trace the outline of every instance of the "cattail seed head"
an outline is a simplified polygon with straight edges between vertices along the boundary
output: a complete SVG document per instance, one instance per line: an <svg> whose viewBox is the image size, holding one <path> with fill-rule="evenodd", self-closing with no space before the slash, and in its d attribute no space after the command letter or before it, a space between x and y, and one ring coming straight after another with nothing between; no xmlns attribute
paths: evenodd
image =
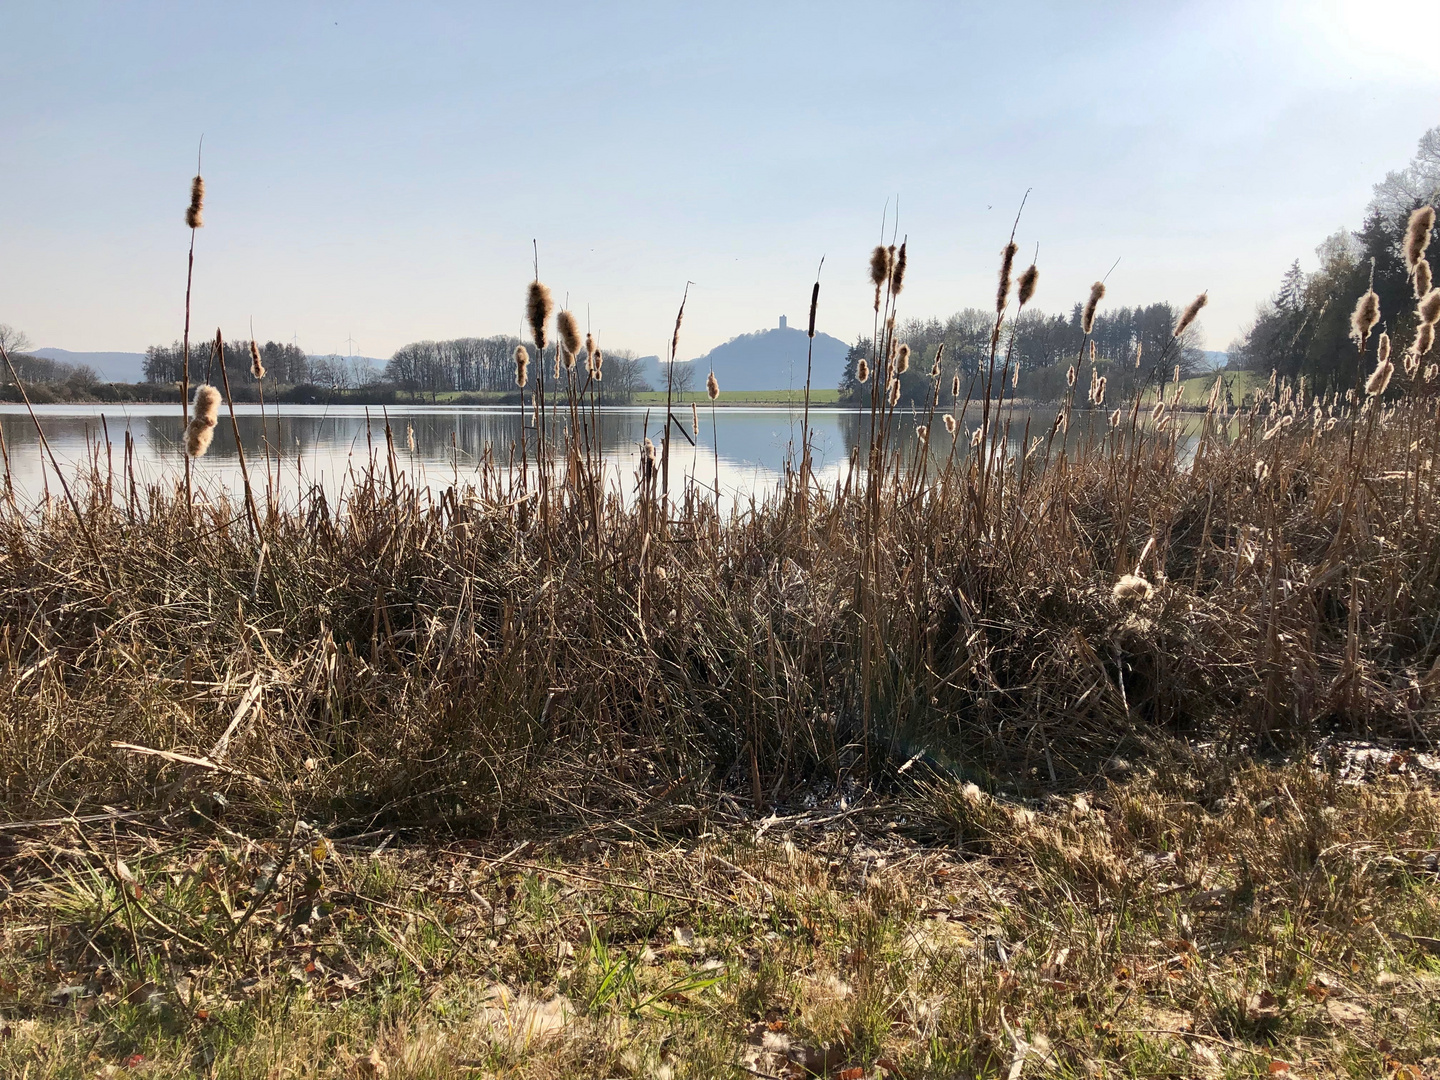
<svg viewBox="0 0 1440 1080"><path fill-rule="evenodd" d="M1176 326L1173 336L1178 339L1195 319L1200 311L1208 302L1208 291L1197 296L1183 312L1179 321Z"/></svg>
<svg viewBox="0 0 1440 1080"><path fill-rule="evenodd" d="M692 419L692 435L697 438L699 437L699 431L698 408L696 403L691 401Z"/></svg>
<svg viewBox="0 0 1440 1080"><path fill-rule="evenodd" d="M869 366L865 357L858 360L856 376L858 382L863 384L868 381L869 375Z"/></svg>
<svg viewBox="0 0 1440 1080"><path fill-rule="evenodd" d="M917 425L916 430L917 439L921 446L927 445L929 430L927 425Z"/></svg>
<svg viewBox="0 0 1440 1080"><path fill-rule="evenodd" d="M263 380L266 374L266 370L263 365L260 350L257 343L253 340L250 342L251 364L251 376L257 380Z"/></svg>
<svg viewBox="0 0 1440 1080"><path fill-rule="evenodd" d="M1164 400L1157 401L1151 414L1152 422L1158 422L1164 414L1166 406Z"/></svg>
<svg viewBox="0 0 1440 1080"><path fill-rule="evenodd" d="M952 392L952 398L958 400L958 396L960 388L960 377L957 370L957 373L953 376L951 388Z"/></svg>
<svg viewBox="0 0 1440 1080"><path fill-rule="evenodd" d="M1107 382L1107 378L1103 376L1099 378L1095 388L1094 399L1096 405L1103 405L1104 403Z"/></svg>
<svg viewBox="0 0 1440 1080"><path fill-rule="evenodd" d="M984 438L984 426L982 425L976 427L971 437L970 444L972 448L978 448L981 444Z"/></svg>
<svg viewBox="0 0 1440 1080"><path fill-rule="evenodd" d="M1096 342L1092 339L1089 344L1089 358L1092 365L1096 362L1097 356L1097 347Z"/></svg>
<svg viewBox="0 0 1440 1080"><path fill-rule="evenodd" d="M567 310L561 310L556 317L556 326L561 341L569 355L566 363L566 367L573 367L575 355L581 350L581 338L578 327L578 323L573 313Z"/></svg>
<svg viewBox="0 0 1440 1080"><path fill-rule="evenodd" d="M707 388L707 395L712 402L718 398L719 388L715 374L712 370L708 375L706 384Z"/></svg>
<svg viewBox="0 0 1440 1080"><path fill-rule="evenodd" d="M193 398L192 413L193 417L213 426L217 420L219 407L221 400L220 391L214 386L207 384L202 384L196 387Z"/></svg>
<svg viewBox="0 0 1440 1080"><path fill-rule="evenodd" d="M870 263L870 274L872 282L878 289L883 286L890 272L890 255L888 249L883 245L877 245L872 252Z"/></svg>
<svg viewBox="0 0 1440 1080"><path fill-rule="evenodd" d="M1388 332L1382 332L1378 338L1377 347L1377 364L1383 364L1389 360L1391 352L1391 341Z"/></svg>
<svg viewBox="0 0 1440 1080"><path fill-rule="evenodd" d="M1075 367L1072 363L1067 370L1066 376L1067 386L1072 387L1075 385L1077 375Z"/></svg>
<svg viewBox="0 0 1440 1080"><path fill-rule="evenodd" d="M1118 604L1127 604L1142 603L1151 599L1154 593L1154 589L1148 580L1136 574L1124 574L1115 584L1112 591L1113 600Z"/></svg>
<svg viewBox="0 0 1440 1080"><path fill-rule="evenodd" d="M948 413L943 415L942 419L947 432L954 436L956 432L956 421L954 416Z"/></svg>
<svg viewBox="0 0 1440 1080"><path fill-rule="evenodd" d="M902 374L908 370L910 354L910 346L907 344L901 344L898 349L896 361L896 374Z"/></svg>
<svg viewBox="0 0 1440 1080"><path fill-rule="evenodd" d="M1378 364L1367 381L1365 389L1367 394L1372 397L1377 397L1384 394L1388 386L1394 371L1394 364L1387 360ZM1287 416L1285 420L1292 419Z"/></svg>
<svg viewBox="0 0 1440 1080"><path fill-rule="evenodd" d="M1178 363L1174 366L1173 373L1173 382L1177 384L1180 382L1181 372L1181 368Z"/></svg>
<svg viewBox="0 0 1440 1080"><path fill-rule="evenodd" d="M1014 260L1018 250L1018 246L1014 241L1010 241L1003 250L996 301L996 308L997 314L1003 312L1008 302L1011 284Z"/></svg>
<svg viewBox="0 0 1440 1080"><path fill-rule="evenodd" d="M1417 362L1429 353L1434 343L1435 331L1435 323L1422 323L1417 329L1416 335L1412 346L1412 350Z"/></svg>
<svg viewBox="0 0 1440 1080"><path fill-rule="evenodd" d="M1440 321L1440 288L1431 288L1417 305L1417 317L1422 324L1433 325Z"/></svg>
<svg viewBox="0 0 1440 1080"><path fill-rule="evenodd" d="M215 387L208 384L202 384L196 387L192 407L192 415L186 426L185 435L186 451L191 458L199 458L206 453L211 443L216 425L221 398L220 393Z"/></svg>
<svg viewBox="0 0 1440 1080"><path fill-rule="evenodd" d="M891 278L891 296L898 296L902 288L907 264L907 243L901 243L897 256L893 247L889 249L890 255L893 260Z"/></svg>
<svg viewBox="0 0 1440 1080"><path fill-rule="evenodd" d="M814 284L812 291L812 295L809 312L807 336L812 339L815 337L816 320L820 285L818 279Z"/></svg>
<svg viewBox="0 0 1440 1080"><path fill-rule="evenodd" d="M941 364L937 355L930 371L930 378L938 380L941 374Z"/></svg>
<svg viewBox="0 0 1440 1080"><path fill-rule="evenodd" d="M1426 366L1424 373L1424 379L1426 383L1432 383L1440 372L1440 366L1432 363Z"/></svg>
<svg viewBox="0 0 1440 1080"><path fill-rule="evenodd" d="M515 348L514 356L516 371L515 378L517 386L523 389L527 384L528 378L529 355L523 344Z"/></svg>
<svg viewBox="0 0 1440 1080"><path fill-rule="evenodd" d="M1409 217L1404 245L1407 271L1413 273L1421 259L1423 259L1430 240L1430 235L1435 223L1435 209L1429 206L1423 206L1414 210Z"/></svg>
<svg viewBox="0 0 1440 1080"><path fill-rule="evenodd" d="M1368 289L1358 300L1351 319L1351 337L1359 346L1363 348L1374 325L1378 322L1380 315L1379 298L1373 289Z"/></svg>
<svg viewBox="0 0 1440 1080"><path fill-rule="evenodd" d="M1020 364L1017 362L1012 370L1011 383L1013 389L1018 387L1018 382L1020 371Z"/></svg>
<svg viewBox="0 0 1440 1080"><path fill-rule="evenodd" d="M192 181L190 200L186 213L186 222L188 227L195 229L203 227L203 208L205 189L205 184L202 176L196 175ZM198 453L191 456L200 456ZM203 448L199 453L204 453Z"/></svg>
<svg viewBox="0 0 1440 1080"><path fill-rule="evenodd" d="M1418 261L1413 274L1414 295L1417 299L1422 298L1429 292L1432 286L1432 271L1428 259L1423 258Z"/></svg>
<svg viewBox="0 0 1440 1080"><path fill-rule="evenodd" d="M1083 310L1082 319L1082 332L1087 335L1092 333L1098 305L1105 295L1105 285L1101 280L1093 283L1089 297Z"/></svg>
<svg viewBox="0 0 1440 1080"><path fill-rule="evenodd" d="M1117 408L1110 414L1109 421L1109 426L1113 429L1119 426L1121 418L1121 411Z"/></svg>
<svg viewBox="0 0 1440 1080"><path fill-rule="evenodd" d="M417 447L413 424L407 423L406 437L407 449L411 455L415 455Z"/></svg>
<svg viewBox="0 0 1440 1080"><path fill-rule="evenodd" d="M527 319L538 354L544 350L548 342L547 325L553 309L553 302L550 289L537 279L529 284L527 296Z"/></svg>
<svg viewBox="0 0 1440 1080"><path fill-rule="evenodd" d="M893 407L897 405L900 397L901 386L898 378L891 378L888 389L889 393L889 404Z"/></svg>
<svg viewBox="0 0 1440 1080"><path fill-rule="evenodd" d="M193 418L186 426L185 435L186 452L192 458L198 458L204 456L212 443L215 427L213 423L208 425L201 423Z"/></svg>
<svg viewBox="0 0 1440 1080"><path fill-rule="evenodd" d="M1018 284L1017 296L1019 305L1023 307L1034 296L1038 283L1038 268L1032 263L1021 275Z"/></svg>

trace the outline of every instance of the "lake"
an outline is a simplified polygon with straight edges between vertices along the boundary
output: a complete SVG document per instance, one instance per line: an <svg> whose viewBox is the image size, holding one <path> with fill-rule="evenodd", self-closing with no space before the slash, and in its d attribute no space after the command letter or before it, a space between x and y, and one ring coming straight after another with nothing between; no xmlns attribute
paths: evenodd
<svg viewBox="0 0 1440 1080"><path fill-rule="evenodd" d="M263 419L258 405L236 405L237 420L252 483L263 489L267 451L284 493L293 495L318 483L331 495L342 494L350 471L364 468L373 450L384 458L387 418L394 435L398 462L417 486L446 487L457 479L463 484L487 461L506 468L521 433L521 411L514 406L278 406L267 406ZM701 407L695 446L677 431L672 434L672 492L688 477L710 490L718 480L725 503L765 494L781 482L788 453L800 443L801 409L729 406L712 411ZM69 472L97 459L104 471L109 454L118 473L123 468L126 432L133 441L137 484L172 483L183 474L180 407L173 404L98 403L35 406L54 455ZM648 436L660 445L664 406L600 408L600 431L608 485L628 497L633 493L643 439ZM851 409L811 407L814 473L827 487L844 480L855 445L867 442L867 417ZM0 404L0 422L14 485L22 500L41 497L46 489L38 438L24 405ZM209 454L195 463L195 482L201 492L240 492L240 470L231 420L223 407ZM1035 434L1048 432L1055 411L1014 412L1011 451L1018 449L1027 417ZM913 461L919 415L898 416L896 444L904 461ZM1104 431L1104 412L1075 412L1069 441ZM951 442L936 417L931 460L949 455ZM691 412L688 406L675 410L688 435L691 430ZM553 416L552 431L557 436L569 422L563 411ZM979 410L972 406L967 418L970 431L979 424ZM526 428L532 451L535 431Z"/></svg>

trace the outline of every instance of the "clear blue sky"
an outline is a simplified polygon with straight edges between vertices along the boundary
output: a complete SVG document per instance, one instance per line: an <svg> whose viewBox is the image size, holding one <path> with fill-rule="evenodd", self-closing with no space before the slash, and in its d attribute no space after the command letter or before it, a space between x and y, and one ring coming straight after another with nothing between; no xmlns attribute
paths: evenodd
<svg viewBox="0 0 1440 1080"><path fill-rule="evenodd" d="M801 323L817 261L825 254L820 328L848 340L871 327L865 258L897 193L912 263L901 315L932 315L991 302L996 261L1023 192L1033 189L1018 235L1026 257L1040 243L1040 307L1064 311L1119 257L1107 300L1118 305L1212 294L1204 321L1210 348L1224 348L1297 255L1313 266L1313 247L1338 225L1357 225L1372 183L1408 162L1421 131L1440 122L1440 2L1298 2L668 4L77 3L11 0L0 7L0 317L41 344L77 350L136 350L180 336L187 234L182 218L199 135L205 133L206 221L197 245L194 317L198 332L283 339L309 349L386 356L408 340L519 331L533 238L539 239L541 276L613 347L660 352L686 280L694 281L679 351L687 357L786 314Z"/></svg>

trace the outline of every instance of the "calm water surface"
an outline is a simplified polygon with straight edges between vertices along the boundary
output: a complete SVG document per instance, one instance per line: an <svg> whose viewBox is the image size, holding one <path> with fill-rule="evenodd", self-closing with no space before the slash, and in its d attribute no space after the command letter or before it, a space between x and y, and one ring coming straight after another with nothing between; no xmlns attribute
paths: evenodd
<svg viewBox="0 0 1440 1080"><path fill-rule="evenodd" d="M420 487L472 482L486 462L505 469L521 436L522 414L516 407L375 406L291 406L267 407L263 418L257 405L236 405L237 420L252 483L263 486L267 451L284 492L293 495L319 484L333 497L342 496L352 474L364 468L373 452L384 459L387 418L394 436L398 462ZM701 411L698 438L692 434L689 406L675 412L695 446L677 430L672 433L672 490L686 477L710 489L718 479L725 502L763 496L781 483L787 455L800 441L800 409L728 407ZM133 442L137 484L171 484L184 473L179 405L133 404L61 404L35 407L56 458L69 470L97 459L103 472L113 460L117 478L123 468L127 432ZM599 425L608 485L625 495L633 493L642 443L647 435L659 445L663 432L663 408L611 407L600 410ZM853 448L868 444L867 418L855 410L811 407L810 420L816 476L829 487L846 478ZM14 484L22 499L42 496L47 485L38 438L23 405L0 404L0 421ZM223 408L212 448L195 466L196 484L213 493L241 490L239 462L230 418ZM925 417L898 416L896 443L905 462L914 461L916 427ZM1013 413L1011 451L1019 448L1027 418L1034 434L1047 432L1054 415ZM1070 443L1104 431L1104 415L1097 411L1072 418ZM951 441L936 418L931 461L949 454ZM568 416L556 415L551 429L557 436L568 424ZM980 422L977 408L966 417L971 430ZM525 435L533 450L534 430Z"/></svg>

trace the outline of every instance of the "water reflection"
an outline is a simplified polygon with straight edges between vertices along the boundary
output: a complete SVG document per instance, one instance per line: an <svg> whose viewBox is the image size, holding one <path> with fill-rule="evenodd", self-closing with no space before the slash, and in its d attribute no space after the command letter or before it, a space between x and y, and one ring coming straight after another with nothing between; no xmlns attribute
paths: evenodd
<svg viewBox="0 0 1440 1080"><path fill-rule="evenodd" d="M522 436L532 455L536 437L529 416L512 407L403 406L390 408L281 406L279 410L237 405L236 421L253 481L260 482L267 459L283 489L295 492L317 483L338 495L352 469L362 468L373 453L384 457L388 422L399 464L422 486L471 481L486 463L504 470L517 460ZM676 410L672 441L672 487L690 481L711 489L718 482L726 501L764 494L782 480L787 459L800 442L801 410L778 408L701 408L696 417L687 406ZM95 460L101 468L123 469L127 433L132 441L137 483L172 483L183 474L180 413L177 405L96 404L36 406L55 458L71 469ZM660 443L664 427L663 407L609 407L579 421L599 436L609 484L623 494L631 494L644 438ZM847 478L853 450L869 445L869 413L830 408L811 410L812 453L817 480L828 487ZM23 497L38 497L46 489L37 434L23 406L0 404L0 423L15 489ZM917 427L932 419L927 458L931 468L942 467L952 454L952 440L938 415L898 414L889 446L906 468L917 462ZM223 409L212 447L194 470L201 488L239 490L240 474L234 431ZM1022 452L1028 427L1030 438L1048 438L1055 413L1006 410L995 422L1009 453ZM1054 450L1104 436L1106 413L1077 410L1065 435L1055 437ZM972 407L957 427L953 453L957 461L969 453L970 437L981 421L979 407ZM547 418L551 439L559 439L572 423L563 409Z"/></svg>

